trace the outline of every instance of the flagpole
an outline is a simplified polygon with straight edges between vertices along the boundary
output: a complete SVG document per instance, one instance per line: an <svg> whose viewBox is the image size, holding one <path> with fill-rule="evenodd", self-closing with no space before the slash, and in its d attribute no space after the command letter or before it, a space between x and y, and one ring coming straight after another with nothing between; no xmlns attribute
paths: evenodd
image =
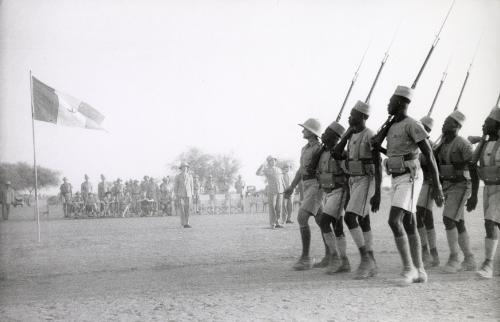
<svg viewBox="0 0 500 322"><path fill-rule="evenodd" d="M32 76L32 72L30 69L30 90L31 102L32 124L32 133L33 151L34 171L35 185L34 189L35 193L35 205L34 214L37 222L37 226L38 242L41 243L40 222L39 212L38 199L38 192L37 185L38 187L37 171L36 152L35 135L34 114L33 93Z"/></svg>

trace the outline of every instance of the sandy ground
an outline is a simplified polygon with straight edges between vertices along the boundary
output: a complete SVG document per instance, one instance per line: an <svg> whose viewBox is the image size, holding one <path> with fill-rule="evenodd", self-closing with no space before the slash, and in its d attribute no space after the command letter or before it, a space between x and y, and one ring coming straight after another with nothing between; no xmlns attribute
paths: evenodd
<svg viewBox="0 0 500 322"><path fill-rule="evenodd" d="M291 271L291 266L300 252L298 224L287 225L285 229L271 230L267 228L267 216L263 214L196 216L191 217L192 229L180 229L179 217L63 220L58 211L42 221L42 242L38 243L31 209L14 209L9 222L0 222L0 321L72 320L87 321L201 320L208 321L232 320L279 320L296 321L311 320L334 321L427 321L431 320L452 321L500 321L500 277L486 281L477 279L473 273L465 272L454 275L441 274L438 269L429 270L429 283L403 287L398 282L400 262L387 222L387 211L372 215L376 254L380 272L378 277L363 281L352 280L352 273L329 276L319 269L302 272ZM482 213L480 208L466 217L478 263L483 260L483 238ZM313 230L312 253L319 260L323 251L319 230L311 218ZM438 241L442 262L448 257L443 225L437 216ZM349 256L353 267L357 266L359 259L351 238L347 235Z"/></svg>

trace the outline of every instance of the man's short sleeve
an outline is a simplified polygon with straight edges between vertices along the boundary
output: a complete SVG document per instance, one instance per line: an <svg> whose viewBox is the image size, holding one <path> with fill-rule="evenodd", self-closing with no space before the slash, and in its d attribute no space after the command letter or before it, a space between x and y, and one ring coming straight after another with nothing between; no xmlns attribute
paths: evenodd
<svg viewBox="0 0 500 322"><path fill-rule="evenodd" d="M421 123L413 120L413 121L408 123L407 130L408 135L412 138L415 143L418 143L428 138L429 136L428 134Z"/></svg>
<svg viewBox="0 0 500 322"><path fill-rule="evenodd" d="M460 144L459 148L462 154L462 155L464 162L468 162L472 161L473 152L473 148L471 143L464 139L462 139L461 141L460 139Z"/></svg>

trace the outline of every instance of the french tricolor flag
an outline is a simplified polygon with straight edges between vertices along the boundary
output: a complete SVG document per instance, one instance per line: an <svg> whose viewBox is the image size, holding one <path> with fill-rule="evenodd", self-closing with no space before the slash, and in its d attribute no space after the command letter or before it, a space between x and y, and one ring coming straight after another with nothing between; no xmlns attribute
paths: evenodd
<svg viewBox="0 0 500 322"><path fill-rule="evenodd" d="M98 111L86 103L80 100L59 91L43 83L36 78L32 76L32 89L33 111L33 117L35 120L53 123L59 125L91 129L104 130L101 125L105 117Z"/></svg>

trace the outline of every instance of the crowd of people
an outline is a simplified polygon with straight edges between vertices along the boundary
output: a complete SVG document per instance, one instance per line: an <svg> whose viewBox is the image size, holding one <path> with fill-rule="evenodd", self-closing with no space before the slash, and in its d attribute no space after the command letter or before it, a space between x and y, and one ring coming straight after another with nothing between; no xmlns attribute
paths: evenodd
<svg viewBox="0 0 500 322"><path fill-rule="evenodd" d="M202 184L198 175L192 174L188 163L180 163L179 172L172 181L169 176L164 177L159 185L151 176L144 176L142 181L131 179L124 182L119 178L110 183L102 173L96 191L87 174L77 192L65 176L60 187L60 197L65 218L98 217L154 216L170 216L176 214L180 215L182 219L182 226L188 228L188 220L189 212L209 214L239 212L244 211L244 198L248 197L250 209L258 210L258 192L244 192L245 184L240 174L234 185L238 200L233 200L228 186L220 192L212 175L209 175ZM208 196L208 203L202 203L202 195ZM217 195L224 195L222 203L218 202Z"/></svg>

